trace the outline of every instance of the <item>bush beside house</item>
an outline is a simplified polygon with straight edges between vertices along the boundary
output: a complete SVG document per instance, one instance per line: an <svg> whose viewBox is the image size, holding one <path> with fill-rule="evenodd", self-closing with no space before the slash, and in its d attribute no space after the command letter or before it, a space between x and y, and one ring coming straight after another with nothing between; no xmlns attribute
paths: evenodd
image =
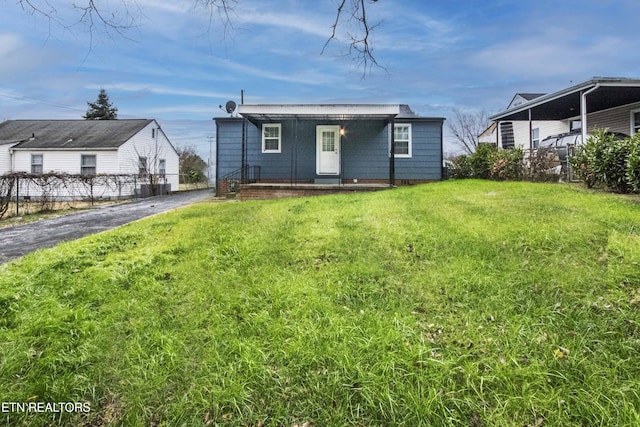
<svg viewBox="0 0 640 427"><path fill-rule="evenodd" d="M619 193L640 192L640 133L621 140L604 128L593 132L585 144L578 146L574 154L569 158L574 178L581 180L589 188L600 188ZM558 160L552 149L539 149L534 151L526 159L523 150L517 148L502 150L491 144L480 144L477 150L470 156L462 155L453 160L453 168L450 173L452 178L472 178L502 180L527 180L539 182L557 181L560 177L556 171Z"/></svg>
<svg viewBox="0 0 640 427"><path fill-rule="evenodd" d="M499 150L495 145L489 144L479 144L475 152L471 156L462 155L453 160L454 166L452 173L452 178L472 178L502 180L521 180L524 176L524 152L520 149Z"/></svg>
<svg viewBox="0 0 640 427"><path fill-rule="evenodd" d="M619 193L626 193L634 191L640 191L640 134L636 133L632 136L624 139L618 139L612 134L604 130L598 130L590 136L585 144L578 147L575 154L570 159L576 178L580 179L590 188L600 188Z"/></svg>

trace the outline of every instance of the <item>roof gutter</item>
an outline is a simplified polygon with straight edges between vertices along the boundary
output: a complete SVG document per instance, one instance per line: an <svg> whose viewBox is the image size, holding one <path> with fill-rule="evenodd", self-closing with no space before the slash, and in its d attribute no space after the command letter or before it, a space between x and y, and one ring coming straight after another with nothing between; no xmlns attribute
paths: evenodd
<svg viewBox="0 0 640 427"><path fill-rule="evenodd" d="M587 138L587 95L591 94L597 90L601 87L601 83L596 83L596 85L590 89L586 91L581 93L581 119L582 139L582 143L585 143Z"/></svg>
<svg viewBox="0 0 640 427"><path fill-rule="evenodd" d="M81 151L85 152L104 151L117 151L119 147L88 147L66 148L54 147L50 148L36 147L19 147L15 148L11 148L12 151L42 152L55 151L76 152Z"/></svg>

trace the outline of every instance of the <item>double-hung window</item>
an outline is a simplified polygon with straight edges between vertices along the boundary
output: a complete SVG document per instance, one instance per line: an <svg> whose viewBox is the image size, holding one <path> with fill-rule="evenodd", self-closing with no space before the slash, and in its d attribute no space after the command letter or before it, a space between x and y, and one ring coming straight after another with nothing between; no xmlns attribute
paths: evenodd
<svg viewBox="0 0 640 427"><path fill-rule="evenodd" d="M96 175L96 155L81 155L81 175Z"/></svg>
<svg viewBox="0 0 640 427"><path fill-rule="evenodd" d="M262 153L281 153L281 124L263 124L262 129Z"/></svg>
<svg viewBox="0 0 640 427"><path fill-rule="evenodd" d="M148 172L148 168L147 157L139 156L138 169L139 169L138 174L140 178L142 178L146 177Z"/></svg>
<svg viewBox="0 0 640 427"><path fill-rule="evenodd" d="M408 158L412 157L412 145L411 124L394 124L394 156L397 158Z"/></svg>
<svg viewBox="0 0 640 427"><path fill-rule="evenodd" d="M164 159L159 159L158 168L158 173L160 177L161 178L165 178L166 174L166 160Z"/></svg>
<svg viewBox="0 0 640 427"><path fill-rule="evenodd" d="M34 174L42 174L43 172L43 155L41 154L32 154L31 157L31 173Z"/></svg>
<svg viewBox="0 0 640 427"><path fill-rule="evenodd" d="M540 139L540 129L538 128L533 128L532 131L532 148L536 149L539 147Z"/></svg>

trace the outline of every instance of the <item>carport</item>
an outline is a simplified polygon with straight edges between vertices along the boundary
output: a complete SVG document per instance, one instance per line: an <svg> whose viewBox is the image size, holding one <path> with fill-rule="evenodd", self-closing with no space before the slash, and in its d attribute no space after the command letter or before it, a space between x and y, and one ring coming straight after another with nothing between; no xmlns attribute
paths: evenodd
<svg viewBox="0 0 640 427"><path fill-rule="evenodd" d="M500 129L500 122L507 121L529 121L530 136L529 147L533 147L532 134L532 121L540 121L565 120L579 117L581 121L582 137L586 141L588 128L587 115L593 113L640 102L640 79L596 77L590 80L557 92L541 96L530 101L489 117ZM496 143L498 142L499 132L496 132Z"/></svg>

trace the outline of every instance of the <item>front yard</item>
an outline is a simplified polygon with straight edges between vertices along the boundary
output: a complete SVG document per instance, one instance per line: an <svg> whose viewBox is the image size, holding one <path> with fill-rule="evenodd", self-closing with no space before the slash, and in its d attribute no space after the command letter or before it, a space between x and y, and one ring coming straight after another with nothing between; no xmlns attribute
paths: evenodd
<svg viewBox="0 0 640 427"><path fill-rule="evenodd" d="M0 267L0 394L3 402L87 402L91 411L50 413L0 412L2 423L34 425L91 425L366 426L383 425L530 426L639 425L640 417L640 205L637 198L591 193L564 185L471 181L453 181L372 193L271 201L195 205L35 254Z"/></svg>

